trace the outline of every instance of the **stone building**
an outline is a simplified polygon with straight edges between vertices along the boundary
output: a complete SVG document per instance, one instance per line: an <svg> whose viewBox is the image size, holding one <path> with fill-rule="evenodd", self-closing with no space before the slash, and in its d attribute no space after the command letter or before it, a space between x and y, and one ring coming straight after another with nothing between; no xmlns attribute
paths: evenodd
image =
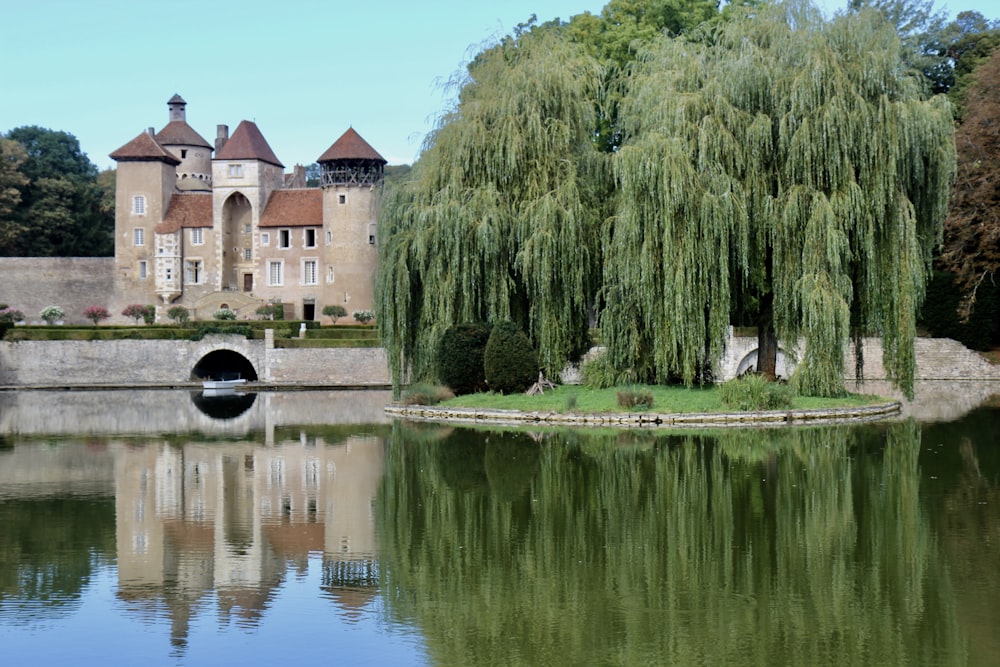
<svg viewBox="0 0 1000 667"><path fill-rule="evenodd" d="M318 187L306 187L305 169L298 165L289 175L254 122L243 120L230 137L228 126L218 125L214 146L186 123L186 102L177 94L168 101L169 121L160 132L145 131L109 155L117 162L115 240L115 292L119 303L156 304L158 320L164 318L170 305L185 305L196 318L207 319L221 306L235 310L240 319L253 318L259 305L282 303L286 318L319 319L323 306L340 305L348 312L373 309L373 283L376 264L377 212L386 161L351 127L319 156L320 180Z"/></svg>

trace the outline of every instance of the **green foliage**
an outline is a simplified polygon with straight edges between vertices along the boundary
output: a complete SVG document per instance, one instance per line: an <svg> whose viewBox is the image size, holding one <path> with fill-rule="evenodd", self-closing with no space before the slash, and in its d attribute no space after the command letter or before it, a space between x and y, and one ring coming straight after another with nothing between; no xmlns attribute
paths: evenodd
<svg viewBox="0 0 1000 667"><path fill-rule="evenodd" d="M253 340L253 330L250 326L244 325L231 325L227 326L213 325L203 325L198 327L195 333L190 336L190 340L195 341L201 340L207 335L240 335Z"/></svg>
<svg viewBox="0 0 1000 667"><path fill-rule="evenodd" d="M331 318L334 323L340 318L347 316L347 311L343 306L337 305L325 305L322 310L322 314Z"/></svg>
<svg viewBox="0 0 1000 667"><path fill-rule="evenodd" d="M283 306L279 303L270 303L259 306L255 311L255 314L259 317L269 320L274 320L278 311L283 312Z"/></svg>
<svg viewBox="0 0 1000 667"><path fill-rule="evenodd" d="M228 308L220 308L214 312L213 317L215 320L228 321L232 321L236 319L236 313L232 310Z"/></svg>
<svg viewBox="0 0 1000 667"><path fill-rule="evenodd" d="M587 348L590 310L595 301L600 255L599 225L605 216L608 184L605 157L596 150L593 139L596 123L595 103L604 70L597 61L556 31L530 32L481 53L469 67L468 83L461 89L457 109L443 118L408 179L387 189L381 212L376 304L378 325L396 386L404 377L433 378L437 344L444 330L460 322L514 320L531 333L548 374L554 376Z"/></svg>
<svg viewBox="0 0 1000 667"><path fill-rule="evenodd" d="M8 307L6 304L0 304L0 322L4 322L10 324L23 321L25 318L22 311Z"/></svg>
<svg viewBox="0 0 1000 667"><path fill-rule="evenodd" d="M619 370L612 365L606 352L602 351L598 354L585 360L580 366L584 385L596 389L601 389L635 383L636 379L631 369Z"/></svg>
<svg viewBox="0 0 1000 667"><path fill-rule="evenodd" d="M100 178L96 168L82 151L76 138L70 134L34 126L26 126L10 130L0 143L0 154L3 158L0 165L0 255L17 256L108 256L113 254L114 213L108 202L113 200L113 179Z"/></svg>
<svg viewBox="0 0 1000 667"><path fill-rule="evenodd" d="M173 306L168 309L167 313L167 317L181 326L185 326L190 320L190 312L185 306Z"/></svg>
<svg viewBox="0 0 1000 667"><path fill-rule="evenodd" d="M403 392L400 401L403 405L436 405L443 401L454 397L454 394L449 387L423 383L419 383L410 386Z"/></svg>
<svg viewBox="0 0 1000 667"><path fill-rule="evenodd" d="M734 410L747 411L775 410L790 407L795 393L789 385L770 381L762 375L750 373L728 381L721 385L721 398L722 404Z"/></svg>
<svg viewBox="0 0 1000 667"><path fill-rule="evenodd" d="M458 395L484 391L487 387L484 366L484 351L488 342L492 327L485 323L466 323L450 327L444 331L438 346L436 367L438 380Z"/></svg>
<svg viewBox="0 0 1000 667"><path fill-rule="evenodd" d="M483 354L483 362L486 380L491 391L503 394L522 392L528 389L538 376L539 366L537 355L527 337L514 322L506 321L494 324Z"/></svg>
<svg viewBox="0 0 1000 667"><path fill-rule="evenodd" d="M653 394L648 389L636 388L627 388L616 392L617 404L621 407L628 409L635 409L644 410L652 408L654 401Z"/></svg>
<svg viewBox="0 0 1000 667"><path fill-rule="evenodd" d="M362 324L366 324L372 321L375 317L374 311L369 310L360 310L354 312L353 316L356 321Z"/></svg>
<svg viewBox="0 0 1000 667"><path fill-rule="evenodd" d="M927 101L901 61L901 47L893 29L872 13L839 16L827 22L810 6L790 3L735 11L705 42L660 38L637 69L626 99L626 138L613 160L618 193L614 224L606 226L602 334L615 368L634 368L640 380L666 382L673 374L692 384L708 364L720 358L730 322L740 303L773 301L773 311L761 309L758 325L765 330L772 322L779 341L805 341L804 356L796 371L798 391L825 396L842 391L845 347L852 329L881 332L887 375L909 396L913 389L915 320L933 247L940 236L955 167L951 109L942 97Z"/></svg>
<svg viewBox="0 0 1000 667"><path fill-rule="evenodd" d="M42 309L40 316L46 323L50 325L63 318L65 314L64 309L59 306L51 305Z"/></svg>

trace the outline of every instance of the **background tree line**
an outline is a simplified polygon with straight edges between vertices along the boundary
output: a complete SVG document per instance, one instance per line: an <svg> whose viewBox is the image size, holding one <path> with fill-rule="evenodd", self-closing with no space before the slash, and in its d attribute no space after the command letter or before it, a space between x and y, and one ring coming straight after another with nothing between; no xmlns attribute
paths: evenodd
<svg viewBox="0 0 1000 667"><path fill-rule="evenodd" d="M0 137L0 256L74 257L109 256L114 254L115 171L100 172L82 151L76 137L69 133L33 126L25 126L10 130Z"/></svg>

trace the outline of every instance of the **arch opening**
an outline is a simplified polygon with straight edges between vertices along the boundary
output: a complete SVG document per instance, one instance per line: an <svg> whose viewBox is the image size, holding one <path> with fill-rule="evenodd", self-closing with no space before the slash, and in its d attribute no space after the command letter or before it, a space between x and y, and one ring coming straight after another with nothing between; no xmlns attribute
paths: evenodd
<svg viewBox="0 0 1000 667"><path fill-rule="evenodd" d="M248 381L258 381L258 376L251 362L240 353L230 350L221 349L210 352L199 360L191 371L192 380L208 380L235 379L242 378Z"/></svg>
<svg viewBox="0 0 1000 667"><path fill-rule="evenodd" d="M743 357L738 366L736 375L740 376L748 372L755 372L757 365L758 350L756 347ZM794 363L790 363L783 350L779 348L777 355L775 371L776 375L780 378L788 378L790 374L794 369Z"/></svg>

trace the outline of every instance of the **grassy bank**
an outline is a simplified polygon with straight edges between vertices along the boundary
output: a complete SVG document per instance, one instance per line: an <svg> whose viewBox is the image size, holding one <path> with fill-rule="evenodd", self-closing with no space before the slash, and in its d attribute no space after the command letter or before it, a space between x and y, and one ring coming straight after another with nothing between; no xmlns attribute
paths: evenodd
<svg viewBox="0 0 1000 667"><path fill-rule="evenodd" d="M439 405L443 407L455 407L508 410L527 412L584 413L597 414L608 413L637 412L635 408L626 409L619 405L618 394L621 388L595 389L577 385L562 385L541 395L510 394L504 395L489 393L470 394L442 401ZM694 388L675 386L642 386L635 389L649 392L653 397L653 405L647 411L662 413L706 413L735 411L722 403L722 392L718 387ZM840 398L794 397L790 406L782 409L793 410L827 409L865 406L884 402L890 399L873 396L850 394Z"/></svg>

